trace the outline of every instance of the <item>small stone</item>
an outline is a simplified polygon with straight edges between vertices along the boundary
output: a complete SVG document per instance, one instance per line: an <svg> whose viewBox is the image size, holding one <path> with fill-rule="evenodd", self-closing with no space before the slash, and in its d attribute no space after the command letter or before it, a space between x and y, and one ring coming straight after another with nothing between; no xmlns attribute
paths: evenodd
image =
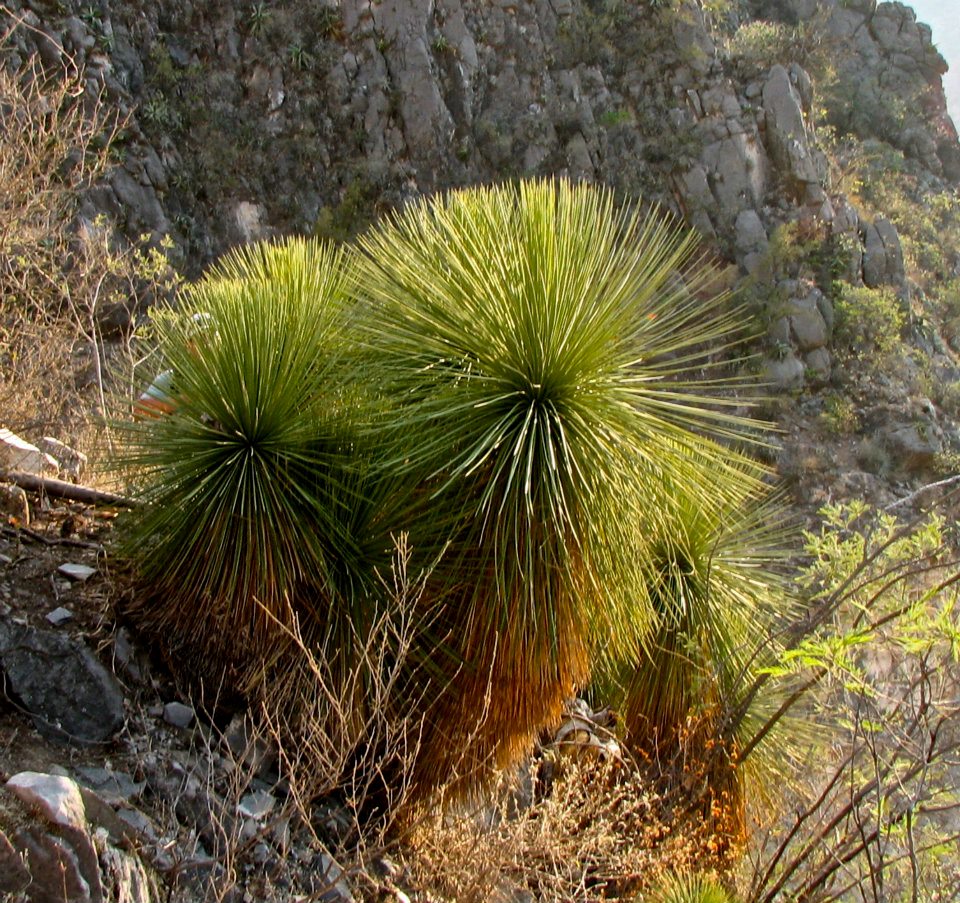
<svg viewBox="0 0 960 903"><path fill-rule="evenodd" d="M135 831L139 835L150 842L155 842L159 839L159 834L154 824L150 818L138 810L132 809L120 809L117 813L118 817Z"/></svg>
<svg viewBox="0 0 960 903"><path fill-rule="evenodd" d="M128 802L141 796L146 786L146 782L135 782L130 775L122 771L115 771L111 769L98 767L78 767L77 772L81 783L93 790L105 801L112 804L123 802Z"/></svg>
<svg viewBox="0 0 960 903"><path fill-rule="evenodd" d="M354 903L355 899L345 879L343 870L327 852L321 851L314 856L311 865L310 884L311 890L322 903Z"/></svg>
<svg viewBox="0 0 960 903"><path fill-rule="evenodd" d="M243 820L239 834L239 839L242 844L247 844L259 835L260 829L260 825L256 819L251 818L247 818Z"/></svg>
<svg viewBox="0 0 960 903"><path fill-rule="evenodd" d="M9 484L0 484L0 513L12 518L22 526L29 526L30 520L30 510L29 503L26 493L21 487Z"/></svg>
<svg viewBox="0 0 960 903"><path fill-rule="evenodd" d="M114 641L114 653L115 661L126 675L133 680L138 681L142 679L143 673L136 656L136 651L129 633L125 627L121 627L116 633Z"/></svg>
<svg viewBox="0 0 960 903"><path fill-rule="evenodd" d="M46 614L46 620L54 626L58 626L69 621L73 618L73 613L68 609L61 606Z"/></svg>
<svg viewBox="0 0 960 903"><path fill-rule="evenodd" d="M53 775L34 772L21 772L10 778L6 784L7 789L28 805L40 811L42 815L54 824L86 832L87 824L83 800L77 784L69 778Z"/></svg>
<svg viewBox="0 0 960 903"><path fill-rule="evenodd" d="M163 718L165 722L177 728L186 729L192 724L195 716L195 712L190 706L177 702L168 702L163 709Z"/></svg>
<svg viewBox="0 0 960 903"><path fill-rule="evenodd" d="M85 582L92 576L97 573L96 569L86 565L74 563L64 563L59 566L57 571L71 580L78 582Z"/></svg>
<svg viewBox="0 0 960 903"><path fill-rule="evenodd" d="M238 813L246 817L261 820L265 819L274 808L276 804L275 798L267 791L260 790L245 795L241 800L238 806Z"/></svg>
<svg viewBox="0 0 960 903"><path fill-rule="evenodd" d="M224 745L228 754L234 761L242 764L245 771L257 777L262 777L275 763L277 756L276 750L262 737L258 735L249 716L239 712L231 720L224 733Z"/></svg>

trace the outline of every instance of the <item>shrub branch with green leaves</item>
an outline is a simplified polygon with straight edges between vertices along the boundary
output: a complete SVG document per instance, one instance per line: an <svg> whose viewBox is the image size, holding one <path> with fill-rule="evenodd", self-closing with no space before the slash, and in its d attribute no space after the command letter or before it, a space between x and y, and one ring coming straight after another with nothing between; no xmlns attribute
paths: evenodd
<svg viewBox="0 0 960 903"><path fill-rule="evenodd" d="M781 706L753 733L758 742L788 716L799 714L818 723L819 737L804 746L778 744L783 757L785 794L775 813L789 811L789 829L773 820L757 845L747 900L768 903L781 899L845 899L850 893L867 900L932 899L959 880L953 848L960 836L950 825L960 790L960 741L952 725L958 713L956 697L960 643L957 614L958 561L941 517L932 514L901 525L893 515L856 503L826 507L820 531L806 534L810 564L804 579L813 596L810 615L793 625L793 637L779 664L770 667L756 680L764 695L781 697ZM749 756L756 745L751 741L740 755Z"/></svg>

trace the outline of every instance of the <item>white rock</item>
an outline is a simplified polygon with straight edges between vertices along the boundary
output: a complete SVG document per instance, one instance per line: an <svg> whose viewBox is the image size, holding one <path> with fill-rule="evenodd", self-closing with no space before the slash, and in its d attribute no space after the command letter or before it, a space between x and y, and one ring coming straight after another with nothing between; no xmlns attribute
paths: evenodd
<svg viewBox="0 0 960 903"><path fill-rule="evenodd" d="M273 810L276 804L275 798L267 791L259 790L247 794L242 798L238 806L238 812L245 817L262 820Z"/></svg>
<svg viewBox="0 0 960 903"><path fill-rule="evenodd" d="M5 428L0 428L0 468L25 472L41 476L48 475L56 475L59 471L59 463L50 455Z"/></svg>
<svg viewBox="0 0 960 903"><path fill-rule="evenodd" d="M58 572L69 578L71 580L79 582L85 582L98 571L94 568L86 565L74 563L63 563L58 568Z"/></svg>
<svg viewBox="0 0 960 903"><path fill-rule="evenodd" d="M87 824L84 805L81 793L77 784L68 777L32 772L21 772L10 778L6 785L7 789L27 804L35 808L52 823L81 831L87 831Z"/></svg>
<svg viewBox="0 0 960 903"><path fill-rule="evenodd" d="M87 456L53 437L43 437L38 443L38 448L58 461L63 471L69 476L76 480L80 479L88 463Z"/></svg>

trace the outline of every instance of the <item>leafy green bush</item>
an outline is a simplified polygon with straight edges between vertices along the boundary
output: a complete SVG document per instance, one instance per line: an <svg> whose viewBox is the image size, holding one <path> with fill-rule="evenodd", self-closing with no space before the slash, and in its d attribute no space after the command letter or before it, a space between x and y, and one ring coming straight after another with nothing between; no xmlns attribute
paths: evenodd
<svg viewBox="0 0 960 903"><path fill-rule="evenodd" d="M760 838L747 900L768 903L783 899L818 899L827 891L834 900L853 894L869 899L934 899L958 878L952 830L939 814L956 807L960 747L950 726L959 713L955 692L960 631L957 620L958 561L942 516L930 514L901 523L892 513L873 511L860 502L825 507L821 529L806 534L809 563L802 581L810 597L810 614L791 629L792 640L780 661L757 680L769 695L771 682L781 682L785 695L757 736L794 710L819 725L806 744L781 747L781 792L771 814L769 834Z"/></svg>
<svg viewBox="0 0 960 903"><path fill-rule="evenodd" d="M882 367L899 348L901 341L901 335L906 319L902 304L890 288L872 288L842 284L839 298L834 299L834 347L838 352L875 367Z"/></svg>

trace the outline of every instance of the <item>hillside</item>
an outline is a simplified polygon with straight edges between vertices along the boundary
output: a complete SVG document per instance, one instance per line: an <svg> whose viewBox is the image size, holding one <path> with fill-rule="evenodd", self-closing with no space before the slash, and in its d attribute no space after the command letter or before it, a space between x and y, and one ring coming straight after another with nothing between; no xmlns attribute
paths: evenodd
<svg viewBox="0 0 960 903"><path fill-rule="evenodd" d="M702 261L730 293L744 332L724 354L702 353L697 365L762 387L759 404L733 406L738 416L757 414L772 425L759 452L800 527L777 566L786 585L840 631L837 641L809 636L768 671L789 688L799 658L825 688L803 717L815 720L857 695L843 669L901 696L872 720L857 707L855 754L874 754L876 813L896 810L895 781L921 781L904 813L884 824L884 844L861 843L865 824L836 829L837 850L865 856L874 900L888 899L880 875L904 889L917 855L911 825L936 768L954 792L956 744L951 731L917 778L916 757L884 763L869 740L870 725L889 718L905 751L933 717L916 699L936 672L942 713L956 674L926 664L957 636L940 593L953 587L955 486L960 474L960 141L945 106L936 38L905 3L852 0L265 0L254 2L11 0L1 8L7 122L0 137L0 204L5 214L0 425L33 442L54 435L92 458L85 480L114 491L102 424L112 380L135 397L156 375L149 314L238 245L297 234L345 244L418 198L464 187L546 177L605 185L622 206L662 210L697 231ZM846 876L828 871L829 813L793 872L769 855L781 826L774 798L749 811L769 839L743 855L718 826L737 817L701 798L686 809L641 768L622 783L595 774L594 759L623 762L603 686L544 731L515 788L456 816L418 813L417 822L365 835L349 788L315 773L318 755L337 776L362 773L395 726L377 721L367 747L286 749L284 720L245 710L230 692L213 704L177 665L175 642L136 633L118 612L137 609L135 582L113 559L116 496L101 506L9 490L0 545L0 669L9 688L0 716L0 772L72 779L15 795L38 806L53 829L0 795L0 880L13 900L283 899L388 900L680 899L650 892L664 872L701 867L745 899L847 898ZM74 728L42 726L31 692L11 655L33 643L91 695L65 707L96 711L94 737L77 743ZM850 664L863 621L841 606L873 606L868 590L887 574L899 590L893 621L915 601L935 599L937 631L922 619ZM953 802L932 818L938 891L928 899L957 899ZM907 550L893 541L896 524L871 520L860 504L907 519L935 505L944 521L924 522ZM564 765L570 732L596 754ZM53 640L47 615L60 604L72 610ZM67 581L59 565L82 562L97 574ZM684 770L687 784L716 775Z"/></svg>

